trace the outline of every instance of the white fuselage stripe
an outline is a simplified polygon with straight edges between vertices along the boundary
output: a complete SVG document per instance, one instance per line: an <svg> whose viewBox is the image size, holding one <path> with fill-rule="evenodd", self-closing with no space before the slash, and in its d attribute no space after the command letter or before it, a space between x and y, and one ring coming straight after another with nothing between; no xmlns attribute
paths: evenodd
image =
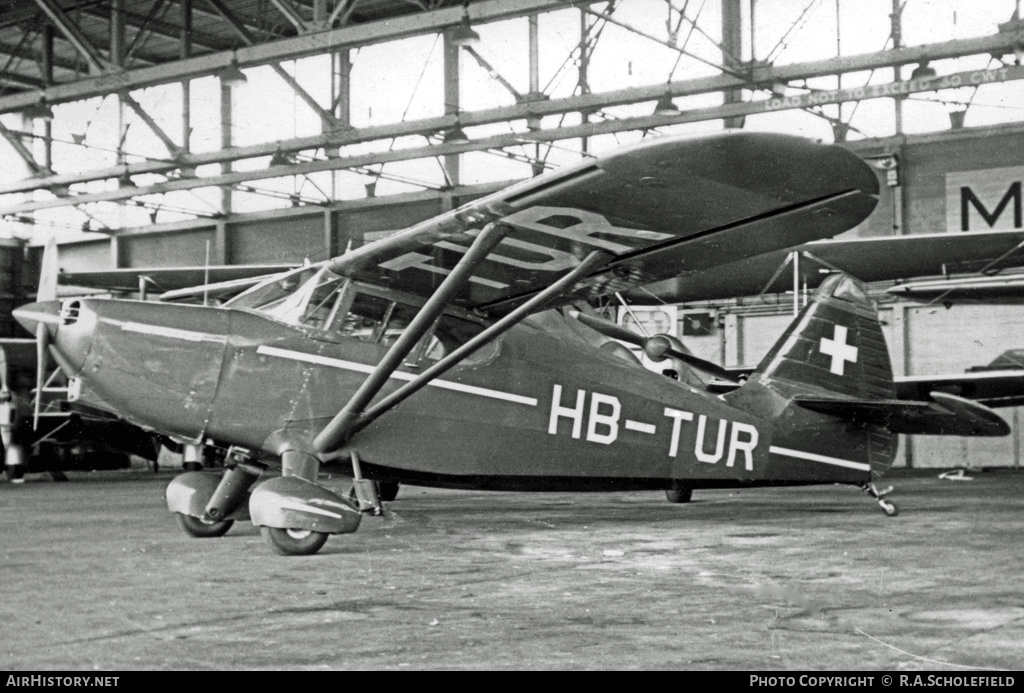
<svg viewBox="0 0 1024 693"><path fill-rule="evenodd" d="M101 318L101 322L114 325L119 325L123 331L157 336L194 342L209 342L223 344L227 341L224 336L201 332L133 322L123 322L105 318Z"/></svg>
<svg viewBox="0 0 1024 693"><path fill-rule="evenodd" d="M773 446L769 446L769 452L790 457L828 464L841 467L853 469L861 471L871 471L870 465L863 463L846 460L795 450Z"/></svg>
<svg viewBox="0 0 1024 693"><path fill-rule="evenodd" d="M623 424L626 429L648 434L655 434L657 429L655 424L649 424L627 419Z"/></svg>
<svg viewBox="0 0 1024 693"><path fill-rule="evenodd" d="M258 353L292 360L344 369L369 374L377 369L373 366L354 362L295 351L281 349L264 345L257 348ZM444 380L434 379L427 385L530 406L538 406L538 399L500 391ZM414 380L417 375L396 371L390 377L401 380L410 381Z"/></svg>

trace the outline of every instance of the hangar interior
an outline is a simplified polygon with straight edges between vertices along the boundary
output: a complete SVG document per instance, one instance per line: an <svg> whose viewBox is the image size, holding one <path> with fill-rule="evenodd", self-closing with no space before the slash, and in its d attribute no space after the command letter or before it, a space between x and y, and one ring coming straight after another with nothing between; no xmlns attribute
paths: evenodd
<svg viewBox="0 0 1024 693"><path fill-rule="evenodd" d="M850 237L1023 230L1024 140L1024 28L1018 1L836 0L623 0L572 3L549 0L0 0L0 217L7 310L32 294L42 245L56 236L65 271L320 260L372 241L520 180L612 147L661 134L711 132L727 128L789 132L846 146L874 164L883 187L878 209ZM897 300L875 286L897 375L952 373L990 362L1004 350L1021 347L1024 308L1009 297L973 304ZM780 294L681 306L712 318L697 335L677 334L697 354L727 365L753 365L788 324L795 296ZM897 466L1021 466L1019 408L1003 411L1014 432L1006 439L904 438Z"/></svg>

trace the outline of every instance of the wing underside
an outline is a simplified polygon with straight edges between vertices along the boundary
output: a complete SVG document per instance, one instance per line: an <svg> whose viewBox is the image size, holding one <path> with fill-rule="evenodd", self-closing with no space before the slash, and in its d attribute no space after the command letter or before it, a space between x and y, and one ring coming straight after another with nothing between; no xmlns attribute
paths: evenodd
<svg viewBox="0 0 1024 693"><path fill-rule="evenodd" d="M592 251L604 253L607 258L559 299L564 302L611 292L837 234L861 222L876 205L878 184L875 174L855 155L845 149L782 135L734 132L699 139L655 138L524 182L332 260L331 269L346 276L428 297L464 258L484 227L499 225L503 236L452 300L454 304L499 315L507 313L573 269Z"/></svg>

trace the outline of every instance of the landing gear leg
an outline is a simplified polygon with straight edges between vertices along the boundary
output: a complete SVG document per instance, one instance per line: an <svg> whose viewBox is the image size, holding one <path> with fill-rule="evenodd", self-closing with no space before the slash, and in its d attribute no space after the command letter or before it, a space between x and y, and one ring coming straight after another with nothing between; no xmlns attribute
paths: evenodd
<svg viewBox="0 0 1024 693"><path fill-rule="evenodd" d="M225 522L230 523L234 521L225 519L244 501L249 489L262 471L246 463L240 463L226 470L221 480L205 508L203 520L218 523Z"/></svg>
<svg viewBox="0 0 1024 693"><path fill-rule="evenodd" d="M185 471L199 471L203 468L204 450L204 446L196 444L185 444L183 451L183 467Z"/></svg>
<svg viewBox="0 0 1024 693"><path fill-rule="evenodd" d="M891 486L884 489L878 489L874 483L868 483L861 488L872 497L876 499L883 512L889 517L893 517L899 515L899 508L895 503L886 500L885 497L894 490Z"/></svg>
<svg viewBox="0 0 1024 693"><path fill-rule="evenodd" d="M363 513L375 516L385 515L378 484L363 477L358 453L353 450L351 456L354 477L352 491L350 495Z"/></svg>

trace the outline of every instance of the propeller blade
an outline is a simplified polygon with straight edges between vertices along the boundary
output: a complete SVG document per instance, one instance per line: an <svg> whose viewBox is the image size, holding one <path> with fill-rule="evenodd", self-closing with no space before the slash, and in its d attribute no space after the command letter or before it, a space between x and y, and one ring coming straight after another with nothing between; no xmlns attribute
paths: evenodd
<svg viewBox="0 0 1024 693"><path fill-rule="evenodd" d="M36 302L51 301L57 299L58 293L59 262L57 245L55 238L51 237L44 250L40 272L40 281L36 297Z"/></svg>
<svg viewBox="0 0 1024 693"><path fill-rule="evenodd" d="M668 357L676 359L706 374L734 383L739 382L734 373L714 363L686 353L674 348L666 335L656 335L649 338L645 338L623 327L600 318L590 315L580 313L575 316L579 321L598 332L610 338L627 342L643 348L646 355L653 361L658 361Z"/></svg>
<svg viewBox="0 0 1024 693"><path fill-rule="evenodd" d="M41 322L36 327L36 354L37 358L36 381L36 389L34 401L33 430L37 430L40 416L42 399L48 361L48 350L50 339L47 323Z"/></svg>
<svg viewBox="0 0 1024 693"><path fill-rule="evenodd" d="M0 399L8 399L10 395L9 384L9 374L6 351L3 347L0 347Z"/></svg>
<svg viewBox="0 0 1024 693"><path fill-rule="evenodd" d="M573 315L578 321L600 333L607 337L623 341L642 347L644 346L645 338L621 326L606 320L590 315L583 313L578 313Z"/></svg>

